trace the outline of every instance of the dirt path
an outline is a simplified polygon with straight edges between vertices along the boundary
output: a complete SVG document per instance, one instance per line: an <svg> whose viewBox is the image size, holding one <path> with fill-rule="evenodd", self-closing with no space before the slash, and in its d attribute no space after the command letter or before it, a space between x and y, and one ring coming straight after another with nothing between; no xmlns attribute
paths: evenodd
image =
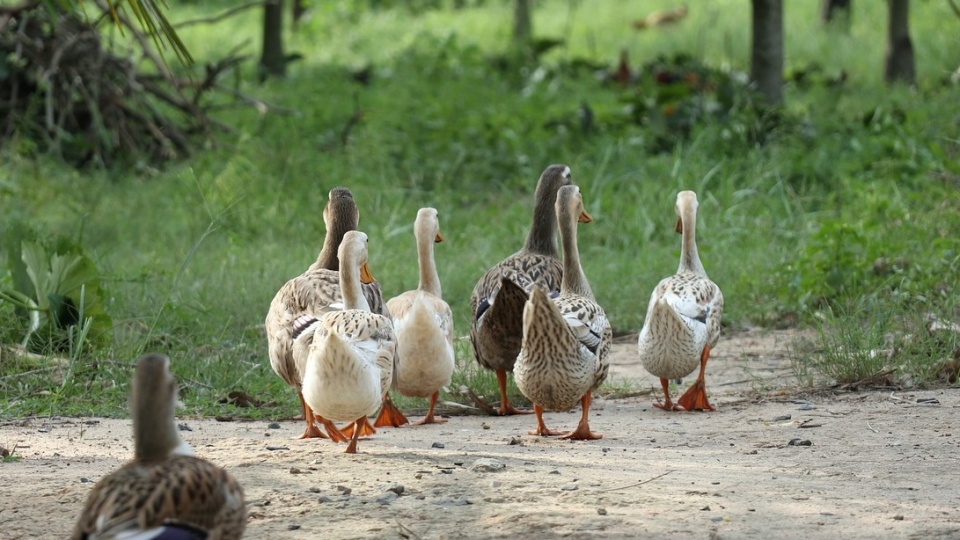
<svg viewBox="0 0 960 540"><path fill-rule="evenodd" d="M802 399L779 390L794 385L785 351L791 336L781 333L750 333L723 339L708 370L708 388L718 413L665 413L650 406L652 396L596 401L591 425L605 437L595 442L569 442L527 436L532 417L453 416L445 425L383 430L360 443L360 455L342 455L343 447L324 441L292 441L302 426L290 421L270 430L266 422L224 422L186 417L184 437L205 457L230 469L245 487L251 517L245 538L498 538L522 534L528 538L641 538L665 534L680 538L960 538L960 487L956 481L960 439L960 390L864 393ZM60 538L68 530L93 482L125 461L132 452L127 419L31 419L0 426L0 446L17 448L22 460L0 465L0 538ZM614 373L654 388L657 383L630 359L631 342L618 345ZM550 427L574 427L579 412L548 414Z"/></svg>

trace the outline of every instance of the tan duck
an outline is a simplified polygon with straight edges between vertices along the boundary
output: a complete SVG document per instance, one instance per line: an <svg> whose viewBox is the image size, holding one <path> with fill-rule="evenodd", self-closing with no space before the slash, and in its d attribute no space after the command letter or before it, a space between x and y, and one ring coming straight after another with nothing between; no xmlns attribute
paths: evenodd
<svg viewBox="0 0 960 540"><path fill-rule="evenodd" d="M332 439L337 441L346 439L329 420L315 416L306 406L301 391L303 366L296 363L292 354L293 342L293 323L299 317L307 314L315 316L342 307L339 279L338 249L345 234L358 227L359 211L351 193L347 188L334 188L329 193L329 199L323 211L326 233L323 247L317 259L303 274L288 281L277 293L271 303L265 322L271 365L274 371L289 385L298 391L306 426L300 438L327 437L317 426L316 421L325 425ZM380 285L375 281L363 285L363 293L374 312L386 314Z"/></svg>
<svg viewBox="0 0 960 540"><path fill-rule="evenodd" d="M88 497L71 536L73 540L128 538L191 538L234 539L242 537L246 524L246 510L242 488L232 476L221 467L194 456L192 448L179 437L174 415L177 404L177 384L169 369L168 357L157 354L149 354L140 358L135 368L130 401L135 449L133 460L96 483Z"/></svg>
<svg viewBox="0 0 960 540"><path fill-rule="evenodd" d="M570 167L563 165L550 165L540 176L536 190L533 220L523 248L488 270L475 286L471 296L471 309L473 320L470 335L475 355L480 365L496 372L501 398L498 414L507 415L532 412L516 409L510 405L506 391L507 372L512 371L520 349L523 329L522 322L524 306L533 287L538 286L551 293L559 289L562 273L562 267L556 241L557 222L555 207L558 189L571 183Z"/></svg>
<svg viewBox="0 0 960 540"><path fill-rule="evenodd" d="M651 296L644 324L638 339L639 356L644 367L653 375L659 377L664 394L664 402L653 405L666 410L715 410L708 401L704 382L705 368L711 351L720 337L723 297L718 286L709 279L699 258L696 242L697 195L692 191L683 191L678 194L675 208L677 217L676 231L682 234L680 263L677 273L660 281ZM674 404L669 393L669 380L683 377L693 372L699 365L700 371L696 382Z"/></svg>
<svg viewBox="0 0 960 540"><path fill-rule="evenodd" d="M555 206L563 245L563 275L559 296L551 300L543 289L535 287L523 311L523 334L522 347L514 369L516 383L521 392L534 403L538 428L529 433L542 436L562 434L546 427L542 416L544 410L567 411L579 401L583 412L577 428L561 437L567 439L598 439L603 436L590 430L588 419L592 393L606 378L609 367L607 358L612 342L612 330L602 307L597 303L581 266L577 242L577 222L589 223L591 218L584 209L579 187L571 185L560 188Z"/></svg>
<svg viewBox="0 0 960 540"><path fill-rule="evenodd" d="M422 208L418 212L414 227L418 256L419 284L417 289L405 292L389 300L387 305L393 319L397 342L397 352L393 387L403 395L413 397L430 397L430 403L426 417L414 424L442 423L447 420L433 416L440 389L450 384L455 365L453 345L453 316L451 308L442 298L442 292L434 255L434 244L443 241L437 210L433 208ZM408 422L387 398L374 426L391 425L395 427Z"/></svg>
<svg viewBox="0 0 960 540"><path fill-rule="evenodd" d="M339 275L345 309L326 312L318 318L308 315L299 318L295 325L300 333L295 337L294 355L304 366L302 392L307 407L328 420L354 421L357 426L366 425L368 416L379 408L392 380L396 342L391 318L370 311L370 307L361 290L361 281L372 281L367 268L367 235L355 230L345 234L339 250L340 266ZM354 429L345 453L356 453L357 439L362 430Z"/></svg>

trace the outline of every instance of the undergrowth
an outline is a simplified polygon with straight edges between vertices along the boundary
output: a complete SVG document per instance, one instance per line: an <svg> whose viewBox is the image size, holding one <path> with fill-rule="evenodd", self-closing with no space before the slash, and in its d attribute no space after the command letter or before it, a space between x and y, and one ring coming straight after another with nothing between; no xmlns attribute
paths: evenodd
<svg viewBox="0 0 960 540"><path fill-rule="evenodd" d="M920 68L917 88L883 87L877 46L884 10L859 12L848 36L817 26L815 3L788 4L786 108L773 113L756 107L742 80L748 63L747 18L739 0L700 6L681 25L638 35L624 23L635 2L605 2L586 10L586 3L551 1L537 6L535 24L539 37L564 40L534 61L508 55L509 10L503 2L471 3L463 10L425 8L415 16L403 8L359 10L350 3L323 3L297 33L288 34L288 49L305 54L286 80L257 85L253 61L239 68L237 89L293 111L240 109L220 113L234 131L190 159L161 171L144 166L82 173L49 159L19 155L16 143L2 149L5 165L0 173L0 223L5 230L24 222L41 238L63 238L79 246L99 277L112 330L83 351L37 347L37 357L12 351L29 329L10 303L0 302L0 417L40 414L124 414L132 360L145 351L168 353L189 413L278 419L298 413L295 394L269 369L262 323L276 289L314 260L323 238L322 208L330 187L350 187L361 210L360 228L370 236L370 268L388 297L416 287L417 273L412 224L419 206L438 207L445 241L435 249L444 295L455 313L457 371L444 399L470 404L459 389L467 385L491 404L499 400L493 374L478 368L467 341L470 291L486 269L521 246L529 221L537 175L551 162L569 163L594 222L578 228L584 270L618 334L639 330L652 286L677 269L679 238L673 231L675 192L693 188L700 197L698 240L706 271L724 289L726 333L744 326L813 326L821 333L810 353L797 352L797 373L811 384L854 382L896 366L897 383L934 384L930 367L949 347L924 338L917 325L930 311L943 320L956 320L960 218L957 88L943 81L960 62L960 54L945 32L934 31L946 8L932 3L918 5L911 17ZM238 44L259 33L260 15L253 11L213 26L193 26L182 35L202 62ZM634 79L621 85L611 77L622 48L627 48ZM0 257L0 289L15 286L6 244ZM227 401L233 390L253 396L265 406L242 408ZM178 2L178 16L188 19L218 8ZM400 402L408 407L426 408L417 400ZM893 347L893 357L870 353ZM511 399L523 400L511 382ZM68 323L60 335L78 330Z"/></svg>

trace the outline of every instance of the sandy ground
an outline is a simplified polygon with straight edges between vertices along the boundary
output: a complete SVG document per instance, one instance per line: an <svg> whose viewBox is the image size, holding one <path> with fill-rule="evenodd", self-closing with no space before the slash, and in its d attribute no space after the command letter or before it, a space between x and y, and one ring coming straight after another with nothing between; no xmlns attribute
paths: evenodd
<svg viewBox="0 0 960 540"><path fill-rule="evenodd" d="M266 422L218 422L212 419L185 418L183 435L202 456L228 468L245 487L250 516L246 538L269 539L296 538L497 538L520 535L529 538L646 538L657 534L680 538L960 538L960 486L956 480L960 440L960 389L803 395L795 391L787 355L791 334L751 332L723 338L708 369L708 388L717 413L666 413L650 406L655 394L596 400L590 425L605 436L600 441L570 442L529 436L533 417L453 416L447 424L383 430L360 444L360 455L343 455L343 446L320 440L293 440L303 426L290 420L271 430ZM0 539L64 537L93 483L131 456L129 420L38 418L6 423L0 429L0 446L15 447L22 460L0 465ZM658 384L632 360L630 338L617 345L613 373L654 389ZM573 428L580 412L547 414L550 428Z"/></svg>

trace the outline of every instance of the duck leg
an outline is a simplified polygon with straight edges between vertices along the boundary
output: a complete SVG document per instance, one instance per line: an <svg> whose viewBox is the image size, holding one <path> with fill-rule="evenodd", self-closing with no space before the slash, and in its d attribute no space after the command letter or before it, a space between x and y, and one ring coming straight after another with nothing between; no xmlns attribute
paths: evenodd
<svg viewBox="0 0 960 540"><path fill-rule="evenodd" d="M498 412L500 416L523 414L529 414L534 411L517 409L510 405L506 390L507 382L507 373L505 370L497 369L496 372L501 398L501 403Z"/></svg>
<svg viewBox="0 0 960 540"><path fill-rule="evenodd" d="M330 439L335 442L344 442L348 440L348 437L339 429L336 426L331 420L325 418L313 412L314 417L326 428Z"/></svg>
<svg viewBox="0 0 960 540"><path fill-rule="evenodd" d="M560 437L561 439L584 440L596 440L602 438L602 434L592 432L589 427L588 418L592 395L590 390L581 398L582 415L577 428L573 431Z"/></svg>
<svg viewBox="0 0 960 540"><path fill-rule="evenodd" d="M402 413L393 403L388 392L384 397L381 409L373 425L379 427L388 426L397 427L409 423L408 419Z"/></svg>
<svg viewBox="0 0 960 540"><path fill-rule="evenodd" d="M348 445L344 453L348 453L352 454L357 453L357 442L361 429L354 429L352 436ZM366 415L364 417L357 419L353 424L362 426L366 419Z"/></svg>
<svg viewBox="0 0 960 540"><path fill-rule="evenodd" d="M563 432L556 430L551 430L546 427L542 417L543 407L534 403L534 411L536 415L538 426L536 430L527 431L529 435L552 436L561 435Z"/></svg>
<svg viewBox="0 0 960 540"><path fill-rule="evenodd" d="M700 410L705 411L713 411L716 409L708 402L705 386L705 369L710 353L710 348L708 344L704 348L701 355L699 376L692 386L678 399L678 404L688 411Z"/></svg>
<svg viewBox="0 0 960 540"><path fill-rule="evenodd" d="M448 421L441 417L435 417L434 412L435 406L439 396L439 390L430 395L430 403L427 415L421 420L412 424L413 425L423 425L433 423L444 423Z"/></svg>
<svg viewBox="0 0 960 540"><path fill-rule="evenodd" d="M660 377L660 380L665 398L663 403L658 402L654 402L652 406L668 411L679 411L684 410L680 405L674 404L670 396L669 389L669 379Z"/></svg>
<svg viewBox="0 0 960 540"><path fill-rule="evenodd" d="M303 416L306 423L306 426L303 434L298 437L298 439L319 438L329 438L316 424L316 419L311 409L306 405L301 392L299 396L301 404Z"/></svg>

